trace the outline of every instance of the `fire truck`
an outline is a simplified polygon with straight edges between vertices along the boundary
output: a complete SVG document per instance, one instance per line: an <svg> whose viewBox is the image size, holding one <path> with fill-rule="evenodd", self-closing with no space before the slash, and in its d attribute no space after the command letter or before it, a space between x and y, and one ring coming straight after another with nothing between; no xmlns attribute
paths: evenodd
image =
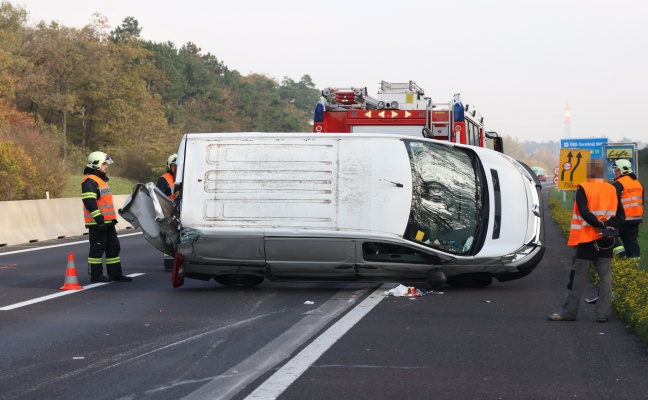
<svg viewBox="0 0 648 400"><path fill-rule="evenodd" d="M396 83L381 81L377 98L367 95L367 87L333 88L326 88L321 91L322 96L315 109L314 118L314 133L361 133L365 132L422 136L427 138L477 146L492 148L503 153L503 141L496 132L484 130L483 118L472 105L463 105L460 94L456 93L448 103L434 103L430 97L426 97L423 89L414 82ZM486 145L486 139L492 139L492 145Z"/></svg>

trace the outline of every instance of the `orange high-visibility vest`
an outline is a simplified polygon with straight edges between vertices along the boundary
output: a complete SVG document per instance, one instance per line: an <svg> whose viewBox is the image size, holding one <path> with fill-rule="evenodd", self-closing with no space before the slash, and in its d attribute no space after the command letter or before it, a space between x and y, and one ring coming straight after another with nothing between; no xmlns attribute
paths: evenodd
<svg viewBox="0 0 648 400"><path fill-rule="evenodd" d="M103 215L105 223L110 223L117 218L116 215L113 203L113 195L107 183L100 178L92 174L88 174L83 179L82 183L87 179L92 179L99 185L100 197L96 200L99 212ZM96 222L89 211L87 209L83 204L84 218L86 226L92 225L96 225Z"/></svg>
<svg viewBox="0 0 648 400"><path fill-rule="evenodd" d="M626 221L635 220L642 221L643 211L643 188L639 181L633 179L627 175L623 175L617 179L623 186L623 191L621 195L621 200L626 216Z"/></svg>
<svg viewBox="0 0 648 400"><path fill-rule="evenodd" d="M168 172L161 177L165 178L171 189L171 195L167 196L172 200L174 199L174 178L172 174Z"/></svg>
<svg viewBox="0 0 648 400"><path fill-rule="evenodd" d="M615 216L618 205L618 201L616 188L607 182L597 181L592 182L583 182L579 185L584 189L587 199L588 210L597 217L599 221L605 221ZM601 229L590 226L581 216L575 201L573 211L570 233L568 241L568 246L576 246L581 243L587 243L602 238Z"/></svg>

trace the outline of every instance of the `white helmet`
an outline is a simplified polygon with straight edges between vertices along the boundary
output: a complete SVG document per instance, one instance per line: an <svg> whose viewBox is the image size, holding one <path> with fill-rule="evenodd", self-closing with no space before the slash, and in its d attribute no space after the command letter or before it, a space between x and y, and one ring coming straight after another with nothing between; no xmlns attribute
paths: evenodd
<svg viewBox="0 0 648 400"><path fill-rule="evenodd" d="M113 163L112 159L104 152L97 151L89 154L87 163L87 167L94 169L99 170L104 163L111 164Z"/></svg>
<svg viewBox="0 0 648 400"><path fill-rule="evenodd" d="M171 165L177 165L177 154L173 154L169 156L167 160L167 169L170 170Z"/></svg>
<svg viewBox="0 0 648 400"><path fill-rule="evenodd" d="M629 161L625 159L619 159L613 163L612 168L616 170L616 169L620 170L621 174L623 175L632 173L632 167L630 161Z"/></svg>

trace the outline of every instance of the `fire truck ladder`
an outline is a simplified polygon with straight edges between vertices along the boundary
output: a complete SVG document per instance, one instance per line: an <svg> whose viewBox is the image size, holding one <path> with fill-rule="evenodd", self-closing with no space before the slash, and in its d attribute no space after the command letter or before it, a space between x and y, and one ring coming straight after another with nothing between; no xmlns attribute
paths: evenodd
<svg viewBox="0 0 648 400"><path fill-rule="evenodd" d="M448 141L452 140L451 130L453 126L453 104L455 100L445 103L434 103L431 98L426 97L426 118L423 136L430 138L437 139L444 138ZM433 120L433 112L435 108L436 109L449 112L441 114L444 118ZM456 100L457 95L455 95Z"/></svg>

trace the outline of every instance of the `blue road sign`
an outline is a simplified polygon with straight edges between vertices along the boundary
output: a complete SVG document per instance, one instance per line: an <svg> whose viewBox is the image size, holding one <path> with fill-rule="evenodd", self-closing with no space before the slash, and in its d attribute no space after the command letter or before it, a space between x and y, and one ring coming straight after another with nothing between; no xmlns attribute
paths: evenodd
<svg viewBox="0 0 648 400"><path fill-rule="evenodd" d="M590 151L590 157L593 159L605 159L605 155L603 151L603 147L608 143L608 138L574 138L570 139L561 139L561 148L575 149L588 150Z"/></svg>

